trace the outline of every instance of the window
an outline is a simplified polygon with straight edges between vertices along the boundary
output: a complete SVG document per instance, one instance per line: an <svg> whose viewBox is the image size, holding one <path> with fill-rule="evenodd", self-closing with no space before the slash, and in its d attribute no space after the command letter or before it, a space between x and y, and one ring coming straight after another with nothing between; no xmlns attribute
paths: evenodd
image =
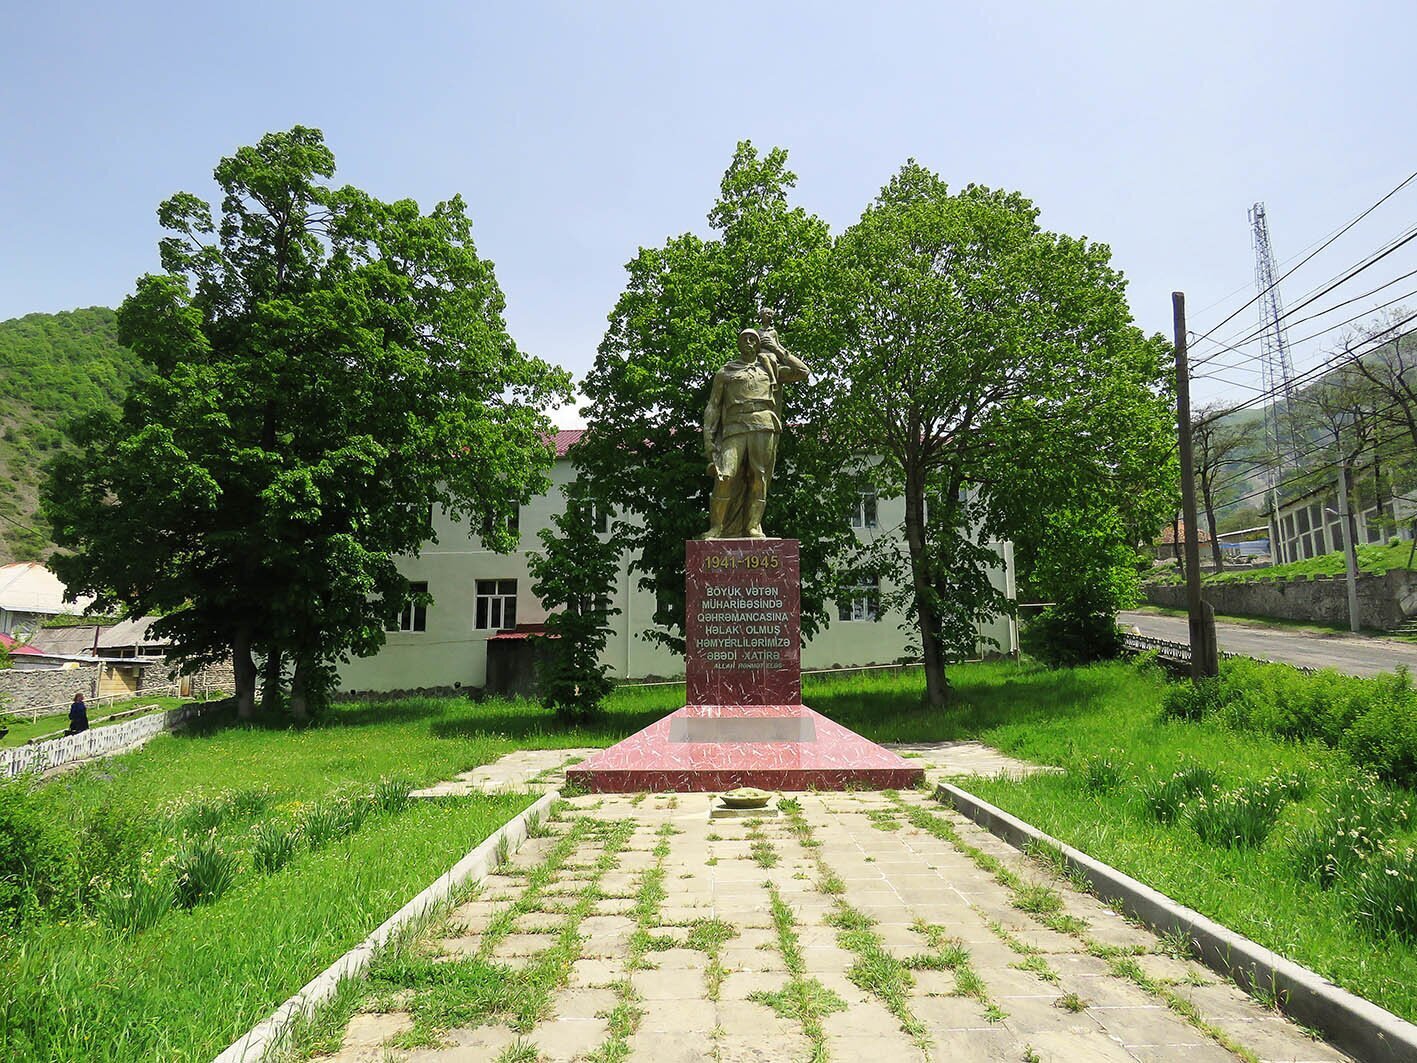
<svg viewBox="0 0 1417 1063"><path fill-rule="evenodd" d="M851 515L850 524L851 528L878 528L877 505L877 496L873 487L860 493Z"/></svg>
<svg viewBox="0 0 1417 1063"><path fill-rule="evenodd" d="M495 521L504 524L507 529L513 536L517 536L519 532L519 507L509 515L504 518L497 518L489 517L483 520L482 535L483 540L490 538Z"/></svg>
<svg viewBox="0 0 1417 1063"><path fill-rule="evenodd" d="M476 580L476 630L501 630L514 628L516 624L516 579L505 580Z"/></svg>
<svg viewBox="0 0 1417 1063"><path fill-rule="evenodd" d="M607 534L609 529L609 522L611 515L610 507L595 502L592 506L592 523L594 531L598 534Z"/></svg>
<svg viewBox="0 0 1417 1063"><path fill-rule="evenodd" d="M838 602L839 619L843 621L863 621L877 619L879 604L879 577L871 576L859 580L852 589L857 593L852 597Z"/></svg>
<svg viewBox="0 0 1417 1063"><path fill-rule="evenodd" d="M428 582L412 582L409 589L410 600L405 603L400 613L389 621L386 627L388 631L421 632L426 631L426 602L417 599L428 593Z"/></svg>

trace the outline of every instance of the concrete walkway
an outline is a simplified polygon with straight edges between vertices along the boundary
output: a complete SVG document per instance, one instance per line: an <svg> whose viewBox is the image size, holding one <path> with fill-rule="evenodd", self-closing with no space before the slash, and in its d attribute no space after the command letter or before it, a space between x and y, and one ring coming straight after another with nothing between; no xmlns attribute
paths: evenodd
<svg viewBox="0 0 1417 1063"><path fill-rule="evenodd" d="M571 799L537 837L448 916L378 960L337 1052L323 1057L340 1063L569 1060L746 1063L750 1061L1086 1061L1339 1060L1346 1058L1196 963L1175 956L1180 943L1159 941L919 791L797 795L776 818L710 821L708 794L586 796Z"/></svg>
<svg viewBox="0 0 1417 1063"><path fill-rule="evenodd" d="M1392 671L1404 664L1417 671L1417 644L1395 639L1336 633L1328 634L1266 626L1216 621L1217 639L1221 651L1288 663L1308 668L1333 668L1351 675L1369 676ZM1125 629L1137 628L1142 635L1189 644L1188 621L1183 617L1129 611L1118 614L1118 623Z"/></svg>

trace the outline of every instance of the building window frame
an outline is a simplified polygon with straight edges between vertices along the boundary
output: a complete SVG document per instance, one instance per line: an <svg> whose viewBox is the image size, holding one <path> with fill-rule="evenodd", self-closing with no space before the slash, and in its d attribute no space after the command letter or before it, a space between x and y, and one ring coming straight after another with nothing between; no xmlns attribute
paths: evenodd
<svg viewBox="0 0 1417 1063"><path fill-rule="evenodd" d="M849 597L838 600L838 620L845 622L876 621L880 612L880 583L879 576L872 575L860 577L850 589L852 593Z"/></svg>
<svg viewBox="0 0 1417 1063"><path fill-rule="evenodd" d="M388 632L415 633L422 633L426 631L427 602L422 598L428 594L428 584L425 580L409 583L409 597L404 603L398 614L385 625Z"/></svg>
<svg viewBox="0 0 1417 1063"><path fill-rule="evenodd" d="M850 527L854 529L875 529L879 526L878 503L878 497L875 487L873 486L859 493L849 519Z"/></svg>
<svg viewBox="0 0 1417 1063"><path fill-rule="evenodd" d="M517 608L517 579L476 579L475 584L475 605L474 630L500 631L515 628Z"/></svg>

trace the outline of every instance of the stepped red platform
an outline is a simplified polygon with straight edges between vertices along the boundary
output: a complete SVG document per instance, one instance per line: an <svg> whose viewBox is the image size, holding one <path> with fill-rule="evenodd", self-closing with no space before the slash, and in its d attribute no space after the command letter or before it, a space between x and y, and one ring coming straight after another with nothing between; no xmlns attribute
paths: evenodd
<svg viewBox="0 0 1417 1063"><path fill-rule="evenodd" d="M685 706L636 734L572 767L567 774L572 782L594 792L719 792L747 785L772 790L904 789L916 784L922 769L801 704L785 705Z"/></svg>
<svg viewBox="0 0 1417 1063"><path fill-rule="evenodd" d="M568 780L593 792L680 791L716 792L746 786L783 790L911 787L924 775L921 769L811 709L800 701L799 553L796 540L713 540L686 543L686 687L690 704L568 770Z"/></svg>

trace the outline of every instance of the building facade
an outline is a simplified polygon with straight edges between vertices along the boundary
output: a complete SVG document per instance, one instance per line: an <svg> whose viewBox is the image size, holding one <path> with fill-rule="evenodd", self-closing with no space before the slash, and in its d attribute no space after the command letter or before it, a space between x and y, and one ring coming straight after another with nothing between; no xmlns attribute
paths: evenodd
<svg viewBox="0 0 1417 1063"><path fill-rule="evenodd" d="M557 457L550 472L551 490L519 509L520 548L505 555L486 549L476 529L438 513L433 518L438 541L400 563L401 572L419 589L426 589L433 601L426 606L408 606L387 633L387 644L375 656L352 660L340 668L340 687L347 693L442 688L481 688L487 684L487 642L501 631L545 621L546 613L532 591L526 556L541 545L536 533L564 508L564 489L575 473L565 453L580 432L560 432L556 439ZM828 625L802 647L802 667L807 670L895 663L911 656L909 635L900 629L900 616L876 617L877 587L863 584L860 596L832 604ZM612 604L619 610L603 657L610 673L619 679L674 678L684 675L683 658L643 635L653 624L653 594L639 588L623 557ZM903 517L903 501L867 496L848 519L859 537L868 540L883 535L898 536ZM1017 622L1004 616L981 629L981 652L1012 654L1018 650ZM999 543L1000 564L991 577L1009 598L1015 597L1012 543Z"/></svg>
<svg viewBox="0 0 1417 1063"><path fill-rule="evenodd" d="M1343 542L1336 486L1322 486L1279 506L1274 524L1276 549L1272 558L1276 564L1300 561L1343 550ZM1417 504L1409 497L1399 496L1386 501L1382 506L1367 506L1354 512L1355 546L1379 544L1394 536L1406 541L1413 539L1414 520L1417 516Z"/></svg>

